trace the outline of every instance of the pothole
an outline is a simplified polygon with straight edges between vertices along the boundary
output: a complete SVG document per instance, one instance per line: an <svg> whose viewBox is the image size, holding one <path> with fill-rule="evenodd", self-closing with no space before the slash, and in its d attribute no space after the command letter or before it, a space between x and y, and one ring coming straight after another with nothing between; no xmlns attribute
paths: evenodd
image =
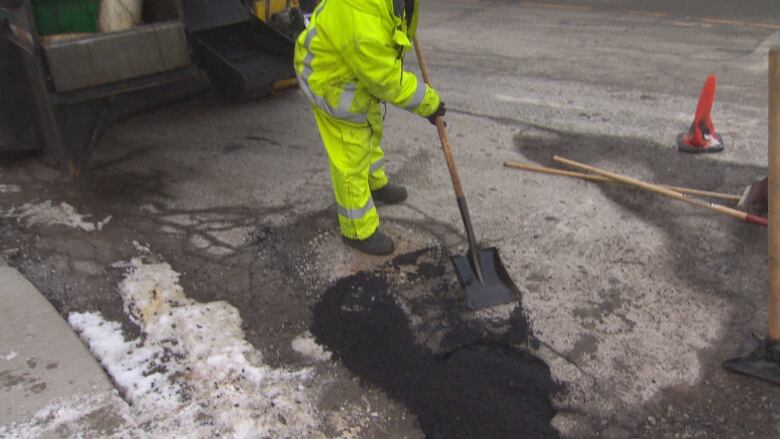
<svg viewBox="0 0 780 439"><path fill-rule="evenodd" d="M550 422L555 414L550 397L559 391L546 364L521 347L533 338L519 305L503 326L487 328L489 321L471 318L462 301L462 294L450 280L454 278L446 257L435 247L399 256L371 272L361 272L339 280L327 290L313 309L312 333L318 343L323 345L347 368L366 382L381 389L416 414L420 427L428 438L515 438L519 437L540 438L559 437Z"/></svg>

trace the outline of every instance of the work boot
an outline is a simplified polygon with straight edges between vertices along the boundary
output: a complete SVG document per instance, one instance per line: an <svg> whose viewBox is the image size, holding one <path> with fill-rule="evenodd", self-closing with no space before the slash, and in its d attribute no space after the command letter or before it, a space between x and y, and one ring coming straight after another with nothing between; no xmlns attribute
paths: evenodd
<svg viewBox="0 0 780 439"><path fill-rule="evenodd" d="M408 195L407 190L402 186L389 183L383 187L375 191L371 192L372 197L375 202L380 202L384 204L397 204L406 200Z"/></svg>
<svg viewBox="0 0 780 439"><path fill-rule="evenodd" d="M380 256L388 255L393 253L395 248L392 239L377 229L371 236L363 240L356 239L352 239L342 236L344 243L349 246L369 255Z"/></svg>

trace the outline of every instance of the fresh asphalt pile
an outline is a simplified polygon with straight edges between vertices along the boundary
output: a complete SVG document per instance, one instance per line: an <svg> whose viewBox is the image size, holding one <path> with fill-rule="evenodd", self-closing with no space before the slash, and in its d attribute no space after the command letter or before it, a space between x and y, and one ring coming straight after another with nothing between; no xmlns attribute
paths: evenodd
<svg viewBox="0 0 780 439"><path fill-rule="evenodd" d="M434 286L434 297L445 300L458 287L447 281L451 275L445 258L434 258L434 262L417 263L418 258L431 255L431 250L427 249L397 257L384 266L370 272L361 272L339 280L327 290L314 308L311 331L319 342L327 347L350 371L370 384L381 388L392 398L402 403L417 416L420 426L428 438L513 437L544 438L559 437L550 423L555 413L549 398L561 388L552 380L547 364L515 346L534 338L519 306L513 312L507 329L499 334L480 332L480 325L464 317L469 314L464 303L452 300L451 306L457 308L442 319L445 328L439 350L420 343L409 317L399 301L404 289ZM412 282L396 282L400 267L420 267L413 272L404 271L404 277Z"/></svg>

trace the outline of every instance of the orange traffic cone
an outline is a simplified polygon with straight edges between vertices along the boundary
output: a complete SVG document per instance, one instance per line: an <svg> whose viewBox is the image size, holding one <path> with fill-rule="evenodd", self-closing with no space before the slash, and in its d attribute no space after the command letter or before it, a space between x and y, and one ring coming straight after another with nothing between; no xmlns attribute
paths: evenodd
<svg viewBox="0 0 780 439"><path fill-rule="evenodd" d="M678 135L677 140L678 151L692 153L703 153L720 152L724 149L723 141L720 135L716 133L715 128L710 115L714 100L717 80L716 75L710 75L707 79L700 95L695 114L695 119L688 132Z"/></svg>

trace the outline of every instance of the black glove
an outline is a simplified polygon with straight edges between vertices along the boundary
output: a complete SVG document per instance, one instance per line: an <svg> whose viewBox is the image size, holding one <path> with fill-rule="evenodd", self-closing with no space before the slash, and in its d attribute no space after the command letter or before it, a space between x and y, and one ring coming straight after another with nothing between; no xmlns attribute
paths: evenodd
<svg viewBox="0 0 780 439"><path fill-rule="evenodd" d="M446 114L446 110L444 102L440 102L439 106L434 113L433 113L429 116L427 118L431 124L436 125L436 118L438 117L442 117Z"/></svg>

